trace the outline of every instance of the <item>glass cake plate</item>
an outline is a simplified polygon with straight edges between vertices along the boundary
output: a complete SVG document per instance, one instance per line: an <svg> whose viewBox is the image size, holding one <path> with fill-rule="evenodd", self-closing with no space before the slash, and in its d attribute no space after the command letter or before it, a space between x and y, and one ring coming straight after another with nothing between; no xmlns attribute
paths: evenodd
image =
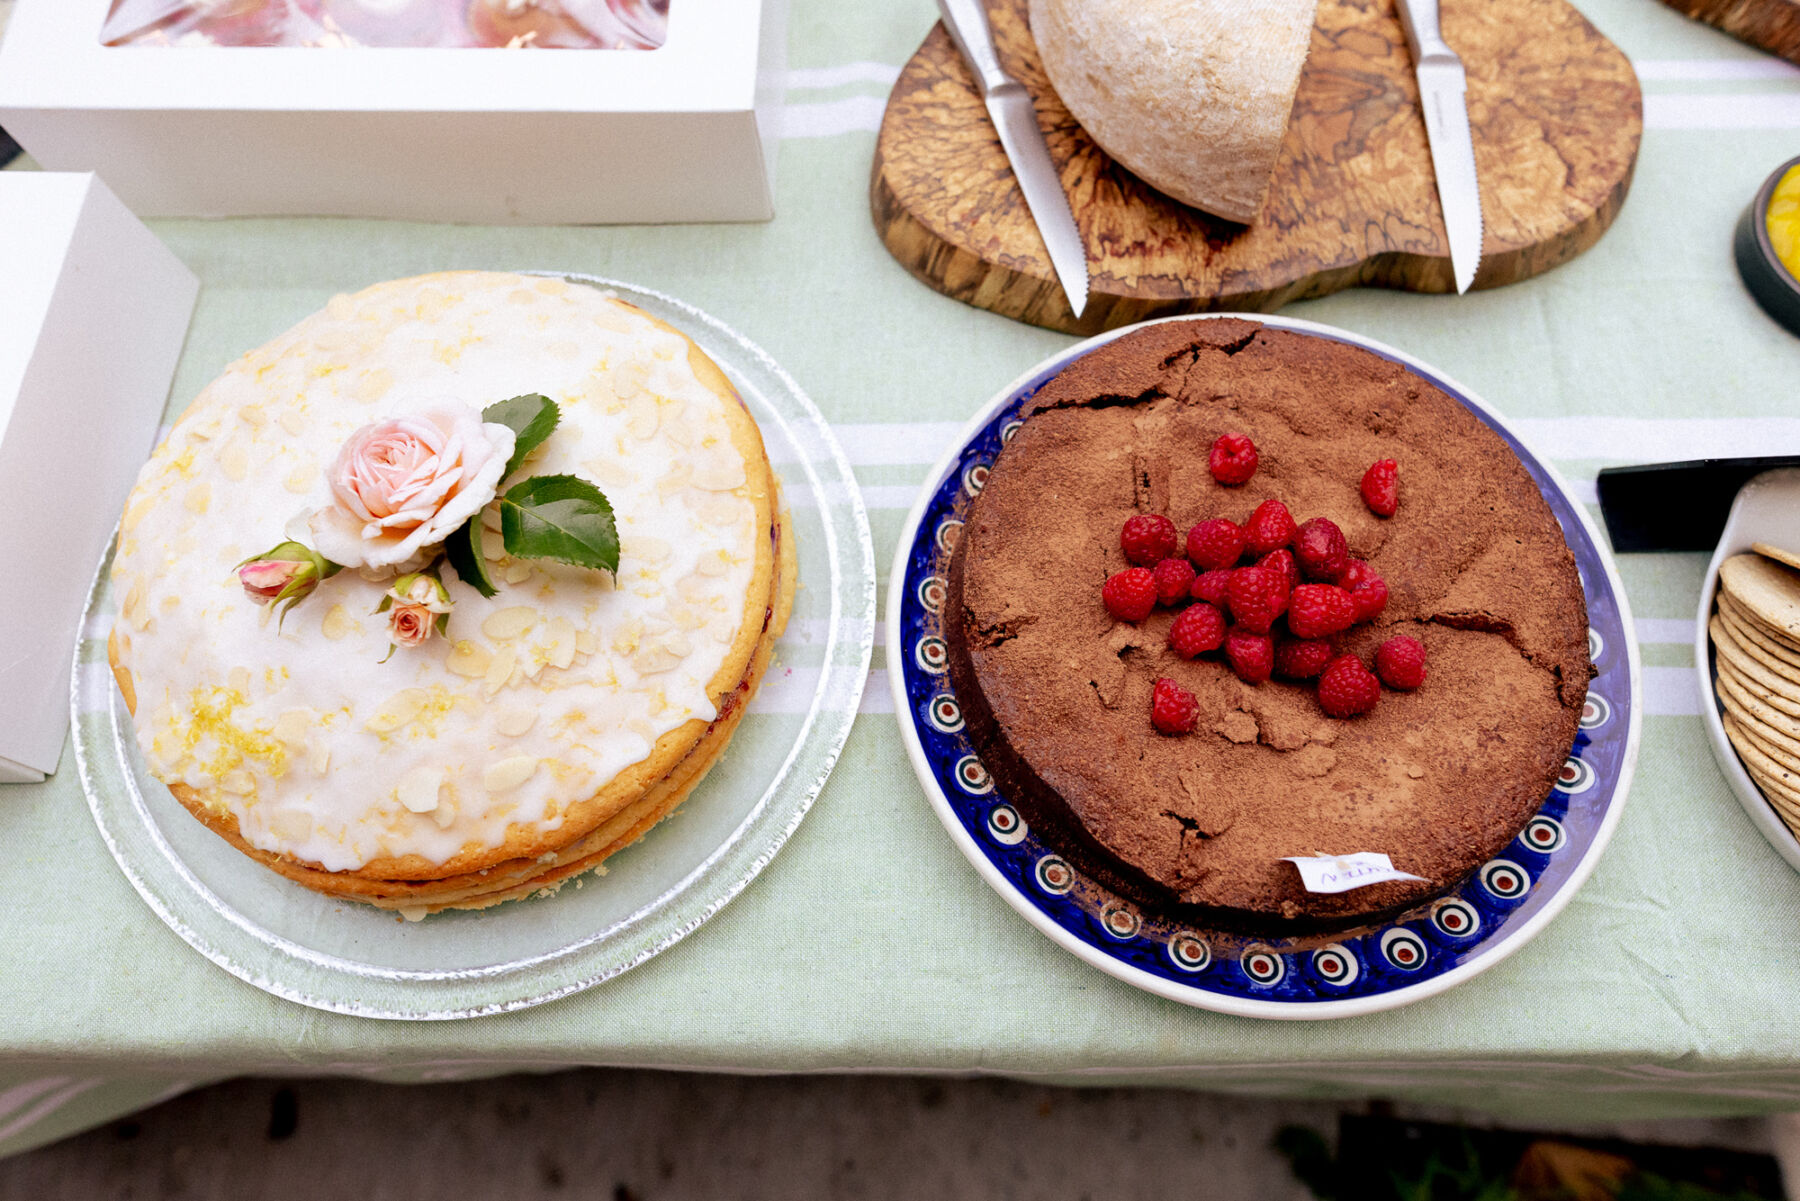
<svg viewBox="0 0 1800 1201"><path fill-rule="evenodd" d="M756 698L719 764L673 816L606 862L604 874L587 874L550 896L404 923L393 913L316 894L262 867L201 825L147 771L107 663L106 642L116 604L109 578L110 549L95 576L72 675L74 749L86 796L103 839L126 876L155 913L196 950L232 974L270 993L320 1009L374 1018L440 1021L510 1011L566 997L635 967L695 929L738 894L784 845L822 788L848 736L869 670L875 617L874 557L867 516L848 461L818 409L773 358L722 322L673 297L616 281L543 272L609 291L687 332L731 378L759 424L793 521L800 579L790 622Z"/></svg>
<svg viewBox="0 0 1800 1201"><path fill-rule="evenodd" d="M1362 347L1419 374L1468 408L1516 453L1553 511L1576 561L1589 606L1589 650L1597 670L1571 753L1544 804L1509 846L1451 891L1395 919L1332 934L1297 938L1248 938L1150 916L1085 876L1038 839L1019 812L998 789L972 747L948 676L948 648L941 631L948 560L969 509L1001 447L1018 427L1020 406L1065 366L1137 325L1078 343L1037 365L984 406L929 476L901 534L889 581L886 621L887 661L901 735L926 795L952 839L989 885L1038 930L1088 964L1152 993L1201 1008L1243 1016L1285 1019L1348 1017L1387 1009L1440 993L1503 960L1542 930L1590 875L1620 818L1637 754L1642 709L1640 661L1624 589L1590 517L1557 474L1534 456L1496 413L1441 372L1379 342L1317 323L1264 315L1211 314L1197 319L1228 316Z"/></svg>

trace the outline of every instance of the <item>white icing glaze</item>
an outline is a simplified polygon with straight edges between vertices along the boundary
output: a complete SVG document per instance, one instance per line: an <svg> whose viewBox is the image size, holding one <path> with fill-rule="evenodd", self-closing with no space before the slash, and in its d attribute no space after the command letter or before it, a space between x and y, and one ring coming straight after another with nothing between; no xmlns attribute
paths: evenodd
<svg viewBox="0 0 1800 1201"><path fill-rule="evenodd" d="M121 602L122 661L134 674L138 739L156 776L188 785L233 814L251 845L348 871L381 856L416 854L440 864L469 846L498 847L512 822L550 833L566 810L648 755L657 737L691 719L717 716L705 689L739 632L760 536L746 478L717 397L693 375L684 341L588 288L520 276L464 273L382 285L345 297L233 366L205 390L142 471L124 517L114 573ZM281 541L295 516L329 502L323 471L356 427L452 397L477 409L524 392L541 392L560 404L563 424L507 484L532 474L573 473L597 482L613 504L622 542L616 587L600 572L502 558L494 509L485 543L499 595L487 600L443 569L455 605L447 635L379 662L388 649L385 617L373 614L388 583L346 569L293 609L280 631L238 586L232 565Z"/></svg>

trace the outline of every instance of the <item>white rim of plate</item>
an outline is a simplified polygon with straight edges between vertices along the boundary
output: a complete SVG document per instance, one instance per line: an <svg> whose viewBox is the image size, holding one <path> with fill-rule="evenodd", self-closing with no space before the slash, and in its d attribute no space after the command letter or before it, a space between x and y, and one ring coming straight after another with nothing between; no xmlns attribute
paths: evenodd
<svg viewBox="0 0 1800 1201"><path fill-rule="evenodd" d="M77 767L90 813L115 863L150 909L187 944L221 969L265 992L316 1009L359 1017L400 1021L463 1020L535 1007L584 991L635 968L686 937L744 891L793 835L833 772L856 719L854 714L825 756L795 811L737 877L729 881L694 915L624 962L611 964L547 992L495 1002L436 1010L407 1011L327 998L287 984L237 960L176 914L128 858L98 806L93 768L79 738L85 687L83 654L89 639L85 631L76 643L71 672L70 701ZM312 950L267 930L218 900L174 851L147 811L128 770L121 767L135 793L130 802L161 852L189 889L206 899L210 909L275 952L350 977L422 984L504 978L577 954L658 914L736 848L767 808L776 789L790 777L798 751L816 725L821 699L838 672L822 671L810 711L774 778L730 835L668 889L604 929L549 952L478 968L434 970L384 968ZM853 468L824 415L788 372L761 347L704 310L668 294L625 281L558 270L525 270L517 273L565 279L603 290L617 289L664 303L712 331L777 378L815 424L822 447L845 479L854 479ZM846 498L869 588L865 599L871 620L863 622L857 663L845 666L861 684L848 692L852 706L860 699L872 660L876 587L873 542L861 491L851 488ZM845 596L834 586L823 663L827 665L855 626L844 614ZM87 594L92 601L114 552L110 541ZM826 490L809 460L798 464L816 496ZM828 540L826 553L836 579L843 548ZM105 717L117 729L116 696Z"/></svg>
<svg viewBox="0 0 1800 1201"><path fill-rule="evenodd" d="M1533 450L1533 457L1575 513L1596 549L1624 629L1630 679L1631 716L1615 789L1594 839L1561 887L1521 926L1442 975L1374 996L1336 1000L1280 1002L1232 997L1166 980L1118 960L1064 929L1007 880L956 817L925 755L901 670L896 666L888 673L897 719L909 759L933 809L953 841L990 887L1042 934L1087 964L1147 992L1200 1009L1236 1016L1299 1021L1355 1017L1391 1009L1439 994L1498 964L1527 943L1567 906L1595 869L1620 820L1635 768L1642 722L1642 669L1630 607L1610 550L1584 505L1576 498L1559 472ZM1529 443L1476 394L1439 369L1375 339L1321 323L1264 314L1222 312L1161 318L1111 330L1068 347L1027 369L979 409L929 473L901 531L890 573L886 616L886 655L890 666L904 663L899 622L909 553L927 507L970 441L1034 378L1132 331L1173 321L1235 319L1327 337L1379 353L1455 390L1457 397L1525 446Z"/></svg>

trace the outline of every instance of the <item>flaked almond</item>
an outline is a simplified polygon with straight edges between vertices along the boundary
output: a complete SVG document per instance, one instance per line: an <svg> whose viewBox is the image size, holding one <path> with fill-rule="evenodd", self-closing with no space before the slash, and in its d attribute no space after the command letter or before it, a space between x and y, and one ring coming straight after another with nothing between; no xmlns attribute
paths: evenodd
<svg viewBox="0 0 1800 1201"><path fill-rule="evenodd" d="M628 360L614 368L611 380L611 386L615 396L622 400L631 400L641 395L648 373L645 365L635 360Z"/></svg>
<svg viewBox="0 0 1800 1201"><path fill-rule="evenodd" d="M220 469L227 478L235 482L244 480L248 473L248 456L241 445L234 443L224 448L219 457Z"/></svg>
<svg viewBox="0 0 1800 1201"><path fill-rule="evenodd" d="M386 395L393 385L394 379L393 373L384 367L361 372L353 389L352 394L356 400L365 403L374 403Z"/></svg>
<svg viewBox="0 0 1800 1201"><path fill-rule="evenodd" d="M716 453L707 456L698 464L693 473L692 482L695 487L714 492L730 491L743 486L748 480L743 462L734 455Z"/></svg>
<svg viewBox="0 0 1800 1201"><path fill-rule="evenodd" d="M533 628L540 618L538 611L526 606L513 606L492 612L482 623L482 632L496 641L504 641L518 637Z"/></svg>
<svg viewBox="0 0 1800 1201"><path fill-rule="evenodd" d="M645 676L659 674L673 669L681 664L683 657L661 642L646 646L633 655L631 661L634 668L639 674Z"/></svg>
<svg viewBox="0 0 1800 1201"><path fill-rule="evenodd" d="M536 773L540 761L534 756L515 756L500 760L488 766L483 773L483 786L489 793L500 794L510 792L522 785Z"/></svg>
<svg viewBox="0 0 1800 1201"><path fill-rule="evenodd" d="M400 728L415 719L424 708L429 698L425 690L418 688L410 688L399 691L387 699L365 724L365 728L376 733L387 733Z"/></svg>
<svg viewBox="0 0 1800 1201"><path fill-rule="evenodd" d="M702 521L709 525L717 527L730 526L738 522L746 507L734 497L728 494L709 494L699 506L699 515Z"/></svg>
<svg viewBox="0 0 1800 1201"><path fill-rule="evenodd" d="M321 631L324 637L334 641L342 639L357 629L357 623L343 604L334 604L324 615L321 621Z"/></svg>
<svg viewBox="0 0 1800 1201"><path fill-rule="evenodd" d="M711 553L702 555L696 565L696 570L699 574L715 578L724 576L730 571L732 564L729 552L721 550Z"/></svg>
<svg viewBox="0 0 1800 1201"><path fill-rule="evenodd" d="M598 641L596 635L591 630L583 629L576 632L575 641L576 649L579 654L588 655L594 654L598 648Z"/></svg>
<svg viewBox="0 0 1800 1201"><path fill-rule="evenodd" d="M508 584L520 584L529 579L535 569L530 563L523 561L516 561L506 565L503 571L503 577Z"/></svg>
<svg viewBox="0 0 1800 1201"><path fill-rule="evenodd" d="M309 464L297 467L287 475L283 482L284 488L290 492L298 494L303 494L311 490L317 475L317 469Z"/></svg>
<svg viewBox="0 0 1800 1201"><path fill-rule="evenodd" d="M664 539L647 535L631 535L624 539L623 552L625 556L653 563L661 562L669 558L672 552L672 545Z"/></svg>
<svg viewBox="0 0 1800 1201"><path fill-rule="evenodd" d="M483 678L490 666L491 655L483 646L470 640L457 640L445 660L446 668L453 673L468 678Z"/></svg>
<svg viewBox="0 0 1800 1201"><path fill-rule="evenodd" d="M496 719L496 727L501 734L510 737L518 737L524 735L535 725L538 715L536 709L526 708L513 708L505 711Z"/></svg>
<svg viewBox="0 0 1800 1201"><path fill-rule="evenodd" d="M492 656L488 669L484 676L484 693L491 698L509 682L517 663L517 653L512 647L504 647Z"/></svg>
<svg viewBox="0 0 1800 1201"><path fill-rule="evenodd" d="M225 773L220 782L220 786L224 791L239 795L248 795L255 791L255 782L250 773L241 769L236 769Z"/></svg>
<svg viewBox="0 0 1800 1201"><path fill-rule="evenodd" d="M439 829L446 829L455 821L457 814L455 806L447 802L440 802L436 809L432 811L432 819Z"/></svg>
<svg viewBox="0 0 1800 1201"><path fill-rule="evenodd" d="M274 724L272 734L278 740L292 747L299 748L305 746L318 724L318 713L310 707L297 707L283 712Z"/></svg>
<svg viewBox="0 0 1800 1201"><path fill-rule="evenodd" d="M267 419L265 411L261 407L252 405L243 405L236 412L240 420L253 427L260 427L266 424Z"/></svg>
<svg viewBox="0 0 1800 1201"><path fill-rule="evenodd" d="M645 393L639 393L627 400L626 429L635 439L646 440L654 436L660 423L661 411L655 397Z"/></svg>
<svg viewBox="0 0 1800 1201"><path fill-rule="evenodd" d="M277 421L288 434L297 436L305 430L305 416L296 408L286 408L281 411Z"/></svg>
<svg viewBox="0 0 1800 1201"><path fill-rule="evenodd" d="M205 481L201 481L190 488L184 498L184 505L189 511L198 515L203 515L208 511L210 504L210 484Z"/></svg>
<svg viewBox="0 0 1800 1201"><path fill-rule="evenodd" d="M657 490L661 498L665 499L688 487L692 474L692 466L684 459L675 462L657 483Z"/></svg>
<svg viewBox="0 0 1800 1201"><path fill-rule="evenodd" d="M307 749L308 767L315 775L322 776L326 775L329 767L331 755L329 746L322 739L315 736L309 740Z"/></svg>
<svg viewBox="0 0 1800 1201"><path fill-rule="evenodd" d="M396 797L405 808L414 813L428 813L439 806L439 793L443 783L444 773L442 767L422 766L411 770L401 777L395 792Z"/></svg>
<svg viewBox="0 0 1800 1201"><path fill-rule="evenodd" d="M332 296L326 304L326 313L333 319L339 321L346 321L351 319L355 312L355 303L348 294L339 293Z"/></svg>
<svg viewBox="0 0 1800 1201"><path fill-rule="evenodd" d="M247 698L249 694L251 683L251 676L249 670L242 666L234 666L229 670L227 680L231 690Z"/></svg>
<svg viewBox="0 0 1800 1201"><path fill-rule="evenodd" d="M290 808L285 808L276 812L269 820L269 830L279 838L289 842L299 842L310 837L313 830L313 819L303 811Z"/></svg>

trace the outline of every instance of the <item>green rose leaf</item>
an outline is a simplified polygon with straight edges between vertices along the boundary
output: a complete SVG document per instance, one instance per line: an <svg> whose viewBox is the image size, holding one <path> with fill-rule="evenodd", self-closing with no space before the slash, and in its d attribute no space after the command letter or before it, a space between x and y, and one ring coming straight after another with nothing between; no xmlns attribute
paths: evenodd
<svg viewBox="0 0 1800 1201"><path fill-rule="evenodd" d="M585 480L569 475L533 476L510 489L501 500L502 528L505 550L516 557L550 559L616 574L619 558L619 542L611 506L599 489Z"/></svg>
<svg viewBox="0 0 1800 1201"><path fill-rule="evenodd" d="M515 432L515 445L501 478L505 478L518 468L527 454L545 441L556 428L560 419L560 410L556 403L541 394L527 394L496 403L486 408L482 415L484 421L508 426Z"/></svg>
<svg viewBox="0 0 1800 1201"><path fill-rule="evenodd" d="M497 587L488 573L486 561L482 553L481 542L482 534L480 514L478 512L454 532L446 541L443 548L447 559L463 582L473 588L485 597L491 598L497 594Z"/></svg>

